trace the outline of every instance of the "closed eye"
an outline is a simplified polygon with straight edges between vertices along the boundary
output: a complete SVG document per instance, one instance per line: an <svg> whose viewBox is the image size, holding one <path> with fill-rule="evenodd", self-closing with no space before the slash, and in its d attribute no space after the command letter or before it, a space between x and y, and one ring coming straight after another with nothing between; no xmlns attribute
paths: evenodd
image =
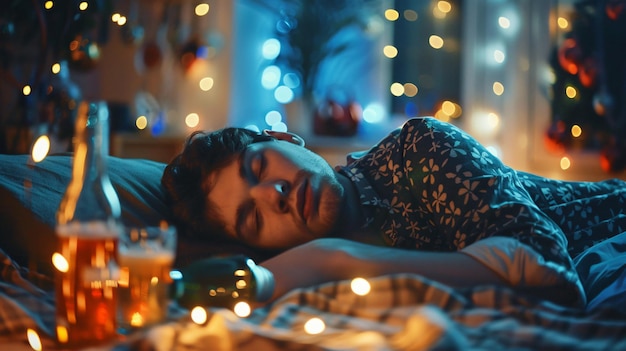
<svg viewBox="0 0 626 351"><path fill-rule="evenodd" d="M266 159L262 152L253 152L247 151L243 153L243 157L241 165L241 173L244 178L245 179L252 184L255 184L259 182L263 176L264 172L266 168Z"/></svg>

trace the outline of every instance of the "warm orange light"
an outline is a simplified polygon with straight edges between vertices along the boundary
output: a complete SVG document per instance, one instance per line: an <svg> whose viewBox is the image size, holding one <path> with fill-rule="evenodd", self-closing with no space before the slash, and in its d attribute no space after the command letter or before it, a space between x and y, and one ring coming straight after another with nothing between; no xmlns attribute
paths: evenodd
<svg viewBox="0 0 626 351"><path fill-rule="evenodd" d="M321 319L317 317L314 317L310 319L304 324L304 329L307 334L309 334L313 335L322 333L325 329L326 328L325 323Z"/></svg>
<svg viewBox="0 0 626 351"><path fill-rule="evenodd" d="M69 264L67 260L62 254L55 252L52 256L52 262L54 267L58 270L63 273L66 273L69 269Z"/></svg>
<svg viewBox="0 0 626 351"><path fill-rule="evenodd" d="M40 338L38 334L34 329L28 328L27 331L27 337L29 344L33 350L37 351L41 351L42 349L42 344Z"/></svg>
<svg viewBox="0 0 626 351"><path fill-rule="evenodd" d="M243 318L249 316L251 312L251 307L247 302L241 301L236 304L233 309L234 313L238 316Z"/></svg>
<svg viewBox="0 0 626 351"><path fill-rule="evenodd" d="M136 312L131 316L130 325L134 327L139 327L143 326L144 322L143 316L138 312Z"/></svg>
<svg viewBox="0 0 626 351"><path fill-rule="evenodd" d="M31 155L34 162L39 162L43 160L47 156L50 149L50 141L47 135L42 135L34 142L32 150Z"/></svg>
<svg viewBox="0 0 626 351"><path fill-rule="evenodd" d="M354 278L351 282L351 288L354 293L361 296L367 295L371 290L371 285L366 279L358 277Z"/></svg>
<svg viewBox="0 0 626 351"><path fill-rule="evenodd" d="M57 326L56 330L57 338L58 342L63 344L68 342L68 331L66 327L62 326Z"/></svg>
<svg viewBox="0 0 626 351"><path fill-rule="evenodd" d="M208 320L208 316L207 312L205 308L200 306L196 306L191 310L190 315L192 321L197 324L200 325L204 324Z"/></svg>

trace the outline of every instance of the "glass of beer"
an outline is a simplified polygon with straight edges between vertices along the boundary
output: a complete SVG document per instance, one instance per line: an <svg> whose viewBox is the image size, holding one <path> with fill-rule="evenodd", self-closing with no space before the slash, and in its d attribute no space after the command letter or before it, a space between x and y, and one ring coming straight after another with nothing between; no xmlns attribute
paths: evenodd
<svg viewBox="0 0 626 351"><path fill-rule="evenodd" d="M176 229L171 226L163 225L159 227L135 228L126 228L119 240L119 254L120 278L118 282L118 328L121 333L127 333L133 330L161 322L166 318L170 299L169 294L169 287L171 279L169 274L175 257L176 247Z"/></svg>

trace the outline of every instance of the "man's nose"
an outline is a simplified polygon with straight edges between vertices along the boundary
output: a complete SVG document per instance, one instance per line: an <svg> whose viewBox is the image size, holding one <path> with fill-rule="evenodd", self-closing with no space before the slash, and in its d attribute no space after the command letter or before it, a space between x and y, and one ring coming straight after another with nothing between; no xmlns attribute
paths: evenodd
<svg viewBox="0 0 626 351"><path fill-rule="evenodd" d="M288 182L283 180L277 180L273 181L266 181L257 184L251 188L251 194L257 203L262 203L267 205L272 209L279 213L285 213L289 211L288 204L288 198L290 191L290 186Z"/></svg>

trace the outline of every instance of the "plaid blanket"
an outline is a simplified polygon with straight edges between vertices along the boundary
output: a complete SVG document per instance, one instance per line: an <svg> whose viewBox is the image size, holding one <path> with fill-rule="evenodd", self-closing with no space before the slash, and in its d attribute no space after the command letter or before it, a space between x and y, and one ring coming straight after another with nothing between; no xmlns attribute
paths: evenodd
<svg viewBox="0 0 626 351"><path fill-rule="evenodd" d="M157 350L173 350L206 349L205 345L212 345L211 350L405 350L560 350L626 350L626 317L606 308L590 313L516 295L512 290L487 287L461 290L453 289L415 275L399 274L370 279L371 292L364 297L353 293L348 281L332 283L295 291L268 307L256 310L250 317L241 320L228 310L213 310L207 325L198 326L187 320L182 320L153 329L141 342L150 344ZM326 328L318 334L306 333L306 325L313 318L318 318Z"/></svg>
<svg viewBox="0 0 626 351"><path fill-rule="evenodd" d="M586 311L568 308L522 296L506 288L480 287L469 289L454 289L416 275L397 274L370 279L371 292L364 296L354 294L348 281L335 282L293 291L271 305L257 309L248 318L238 318L233 312L223 309L210 309L208 321L202 325L193 324L187 314L102 348L109 350L304 350L528 350L546 349L587 350L626 350L626 316L609 309ZM54 304L49 281L44 277L34 276L14 262L0 250L2 280L0 286L0 343L29 350L25 332L29 328L38 331L45 350L53 350ZM306 329L312 324L318 326L316 333Z"/></svg>

